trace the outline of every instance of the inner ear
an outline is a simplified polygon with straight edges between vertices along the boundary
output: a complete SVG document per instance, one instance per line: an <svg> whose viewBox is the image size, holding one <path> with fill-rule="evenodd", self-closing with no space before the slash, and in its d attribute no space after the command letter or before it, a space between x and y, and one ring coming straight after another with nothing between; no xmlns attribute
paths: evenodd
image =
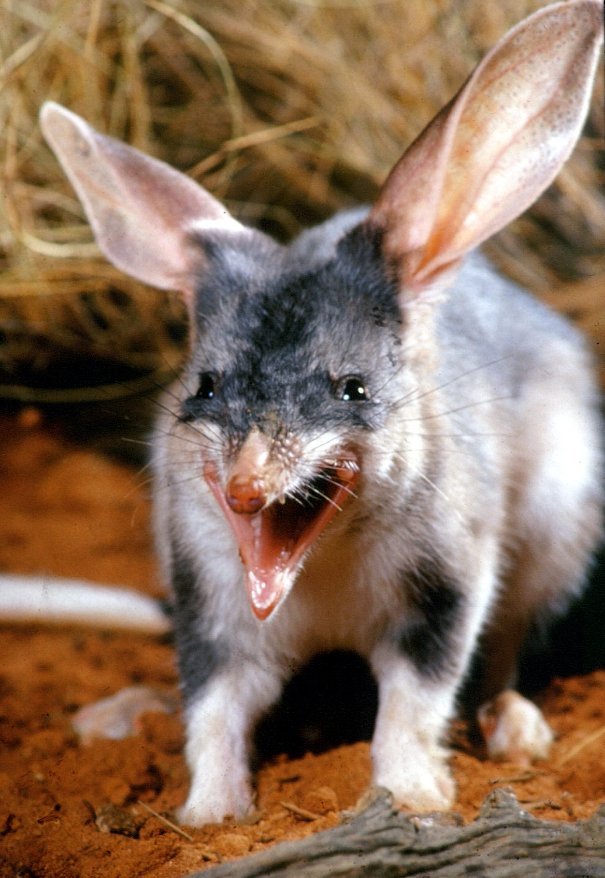
<svg viewBox="0 0 605 878"><path fill-rule="evenodd" d="M575 0L546 7L518 24L489 52L454 99L435 118L402 157L389 176L370 215L370 221L385 231L385 250L400 267L407 290L419 291L442 282L438 275L449 273L463 256L523 212L553 180L578 139L587 112L602 33L603 5L592 0Z"/></svg>
<svg viewBox="0 0 605 878"><path fill-rule="evenodd" d="M213 196L187 176L165 164L96 131L81 118L55 103L45 103L41 113L41 124L46 137L56 153L67 175L79 196L100 248L119 269L148 284L165 289L178 289L190 296L203 253L196 242L196 234L217 231L223 234L246 233L244 229Z"/></svg>

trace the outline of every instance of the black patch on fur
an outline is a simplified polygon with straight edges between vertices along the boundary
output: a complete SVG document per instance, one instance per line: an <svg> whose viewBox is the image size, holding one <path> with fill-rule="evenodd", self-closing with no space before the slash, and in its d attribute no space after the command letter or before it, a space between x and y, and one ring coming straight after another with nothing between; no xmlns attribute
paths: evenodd
<svg viewBox="0 0 605 878"><path fill-rule="evenodd" d="M210 400L195 392L183 404L181 418L190 421L198 418L216 423L236 443L256 427L269 436L279 431L296 433L336 428L374 430L382 425L394 401L388 398L388 386L400 366L401 322L397 283L390 277L382 259L379 235L362 225L343 238L333 259L308 268L280 263L272 270L265 259L241 246L238 255L216 244L205 246L210 268L199 289L198 351L195 359L199 374L214 372L217 390ZM368 390L367 399L346 401L338 396L339 381L354 374Z"/></svg>
<svg viewBox="0 0 605 878"><path fill-rule="evenodd" d="M174 628L182 691L186 702L192 700L213 674L222 662L224 651L220 644L204 635L204 598L198 585L194 565L184 550L173 539L172 544L172 583L175 597L173 610L174 618Z"/></svg>
<svg viewBox="0 0 605 878"><path fill-rule="evenodd" d="M458 587L447 575L438 561L426 559L415 571L406 574L405 585L413 607L415 618L407 623L398 636L399 647L412 661L419 672L435 680L448 669L455 628L460 619L463 607L463 597Z"/></svg>
<svg viewBox="0 0 605 878"><path fill-rule="evenodd" d="M366 661L354 652L334 651L315 656L286 684L278 702L258 724L254 737L256 754L260 762L278 757L285 752L291 758L301 758L308 752L321 753L339 746L363 740L369 741L373 733L378 702L377 685Z"/></svg>

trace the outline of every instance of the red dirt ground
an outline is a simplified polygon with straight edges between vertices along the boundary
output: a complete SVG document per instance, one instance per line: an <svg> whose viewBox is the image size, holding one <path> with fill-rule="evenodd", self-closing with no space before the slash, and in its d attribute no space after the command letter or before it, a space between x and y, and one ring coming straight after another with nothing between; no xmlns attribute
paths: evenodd
<svg viewBox="0 0 605 878"><path fill-rule="evenodd" d="M84 630L3 626L0 645L0 878L17 875L56 878L110 878L114 876L172 878L338 824L340 811L353 807L370 780L368 743L360 742L297 759L280 756L261 765L258 775L258 812L245 826L232 823L192 830L185 839L153 813L168 815L186 796L187 774L182 755L182 727L179 715L146 714L136 736L120 742L98 741L83 747L70 728L70 717L78 707L138 682L173 691L176 681L172 647L158 638ZM35 412L2 420L3 449L0 476L0 569L26 573L44 572L128 585L160 595L149 528L149 502L143 476L95 452L69 444L57 431L39 424ZM487 761L469 741L462 723L456 724L452 762L459 790L456 810L471 820L485 797L496 785L512 788L527 810L547 819L570 820L589 816L605 798L605 672L598 671L586 677L554 682L539 700L557 736L550 760L530 769Z"/></svg>

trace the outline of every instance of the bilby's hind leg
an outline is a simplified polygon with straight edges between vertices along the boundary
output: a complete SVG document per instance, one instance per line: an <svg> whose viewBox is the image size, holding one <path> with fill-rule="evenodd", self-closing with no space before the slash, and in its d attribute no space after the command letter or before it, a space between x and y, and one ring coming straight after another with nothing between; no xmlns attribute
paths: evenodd
<svg viewBox="0 0 605 878"><path fill-rule="evenodd" d="M503 599L482 641L482 673L475 702L477 723L485 742L488 755L491 759L526 764L534 760L547 757L553 738L552 732L537 706L514 690L517 683L518 659L532 621L532 615L522 601L516 588L511 585Z"/></svg>
<svg viewBox="0 0 605 878"><path fill-rule="evenodd" d="M477 721L490 758L524 764L547 757L553 738L552 732L537 706L514 690L517 682L518 661L532 618L529 608L524 606L516 588L510 588L483 639L482 648L482 672L477 700Z"/></svg>
<svg viewBox="0 0 605 878"><path fill-rule="evenodd" d="M490 758L496 760L509 761L526 766L535 760L547 758L554 738L553 733L538 707L532 702L510 688L504 691L480 707L477 715L478 723L484 738Z"/></svg>
<svg viewBox="0 0 605 878"><path fill-rule="evenodd" d="M534 621L540 623L566 608L572 597L580 591L591 556L598 544L601 532L601 499L599 446L597 420L588 406L582 407L581 394L559 394L553 399L540 387L540 398L533 401L538 428L526 443L533 458L526 461L525 476L517 489L516 522L517 551L510 566L495 614L484 636L482 652L484 669L478 718L490 757L525 763L546 756L553 736L536 706L511 690L517 683L517 662L527 633Z"/></svg>

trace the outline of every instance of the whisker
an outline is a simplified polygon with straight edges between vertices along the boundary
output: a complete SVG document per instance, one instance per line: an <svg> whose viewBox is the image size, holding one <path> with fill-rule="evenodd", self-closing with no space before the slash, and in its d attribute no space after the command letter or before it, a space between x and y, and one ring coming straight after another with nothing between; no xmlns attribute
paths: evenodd
<svg viewBox="0 0 605 878"><path fill-rule="evenodd" d="M447 503L451 513L453 513L462 523L463 519L458 509L446 492L441 488L424 472L417 467L408 463L408 465L416 475L418 477L422 480L437 494Z"/></svg>
<svg viewBox="0 0 605 878"><path fill-rule="evenodd" d="M181 442L191 444L198 448L208 449L212 449L216 447L216 441L210 436L204 433L202 425L185 424L187 425L181 425L195 433L195 437L182 435L182 433L177 433L174 428L168 429L162 429L156 425L156 433L169 437Z"/></svg>
<svg viewBox="0 0 605 878"><path fill-rule="evenodd" d="M511 355L506 355L478 365L458 374L452 378L440 384L423 391L411 399L411 402L415 402L440 391L449 386L471 375L489 368L511 358Z"/></svg>
<svg viewBox="0 0 605 878"><path fill-rule="evenodd" d="M495 402L509 400L513 397L510 395L492 397L466 404L465 405L439 412L412 418L407 418L401 419L405 423L430 420L445 417L449 415L458 413L466 410Z"/></svg>
<svg viewBox="0 0 605 878"><path fill-rule="evenodd" d="M350 497L355 498L359 495L349 486L344 484L337 479L331 478L325 473L321 475L322 480L335 487L343 489L345 493L349 495Z"/></svg>
<svg viewBox="0 0 605 878"><path fill-rule="evenodd" d="M146 440L138 438L131 437L125 436L120 437L120 441L125 443L130 444L138 445L150 448L154 448L154 443L150 440Z"/></svg>
<svg viewBox="0 0 605 878"><path fill-rule="evenodd" d="M159 483L158 490L170 490L170 489L202 480L200 474L196 473L192 473L192 474L178 478L171 478L166 481L166 484Z"/></svg>
<svg viewBox="0 0 605 878"><path fill-rule="evenodd" d="M309 491L307 497L313 496L321 499L335 508L339 511L342 511L342 507L337 504L329 495L324 493L314 484L309 484Z"/></svg>

